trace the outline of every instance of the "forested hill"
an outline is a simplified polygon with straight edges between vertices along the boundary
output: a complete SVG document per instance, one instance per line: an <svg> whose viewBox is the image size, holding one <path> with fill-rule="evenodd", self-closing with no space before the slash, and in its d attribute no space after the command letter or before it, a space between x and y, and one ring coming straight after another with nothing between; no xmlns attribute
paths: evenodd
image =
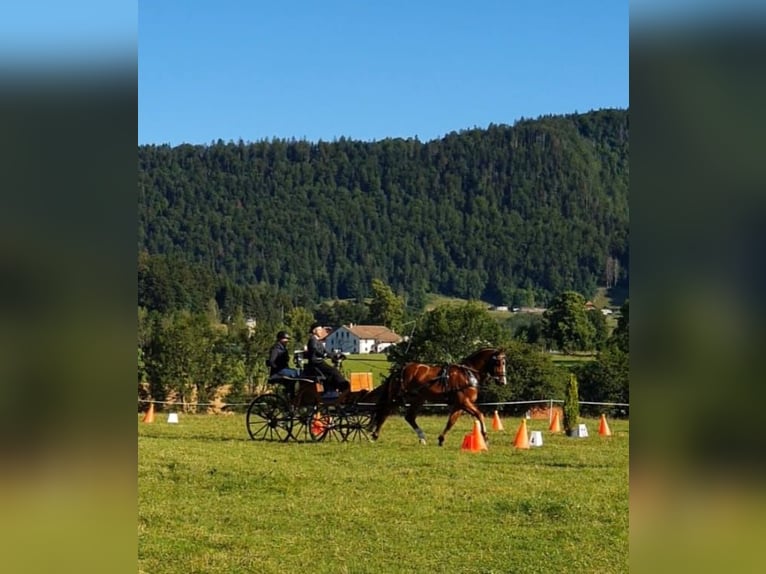
<svg viewBox="0 0 766 574"><path fill-rule="evenodd" d="M508 304L540 304L561 291L572 289L589 296L597 286L628 281L628 110L603 110L590 113L548 117L451 133L439 140L393 139L365 143L342 138L331 143L294 140L139 147L139 247L145 264L155 258L182 262L208 278L201 283L217 292L219 299L260 283L270 285L304 305L324 299L367 296L372 278L378 278L416 302L427 292Z"/></svg>

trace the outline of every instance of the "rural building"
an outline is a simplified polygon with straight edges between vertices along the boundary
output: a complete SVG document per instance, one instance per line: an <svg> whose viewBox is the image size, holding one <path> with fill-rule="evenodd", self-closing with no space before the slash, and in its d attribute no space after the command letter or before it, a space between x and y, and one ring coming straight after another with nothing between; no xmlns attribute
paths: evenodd
<svg viewBox="0 0 766 574"><path fill-rule="evenodd" d="M361 354L382 352L391 345L401 341L401 337L383 325L356 325L352 324L342 326L334 331L323 340L328 351L337 349L345 353Z"/></svg>

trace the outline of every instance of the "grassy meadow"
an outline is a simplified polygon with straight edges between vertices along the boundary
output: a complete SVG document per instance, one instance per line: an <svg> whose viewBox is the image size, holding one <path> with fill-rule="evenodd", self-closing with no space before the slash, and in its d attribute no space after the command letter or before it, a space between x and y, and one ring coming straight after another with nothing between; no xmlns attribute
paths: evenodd
<svg viewBox="0 0 766 574"><path fill-rule="evenodd" d="M343 370L348 378L355 372L371 372L373 375L373 382L374 386L380 385L389 373L391 365L386 358L386 354L348 354L346 359L343 363Z"/></svg>
<svg viewBox="0 0 766 574"><path fill-rule="evenodd" d="M628 421L610 420L612 437L599 437L597 419L584 419L591 437L575 439L549 433L547 420L527 420L529 430L543 430L544 446L525 451L512 446L521 419L503 418L505 431L490 431L489 451L477 453L460 451L463 435L471 430L471 419L464 415L448 435L444 448L436 447L436 437L447 420L442 414L419 417L430 443L422 447L404 420L396 414L385 423L379 442L335 443L255 442L248 438L243 415L180 415L180 424L168 424L166 415L158 414L153 424L138 422L138 571L148 573L260 573L295 572L373 574L390 573L556 573L579 572L619 573L628 571Z"/></svg>

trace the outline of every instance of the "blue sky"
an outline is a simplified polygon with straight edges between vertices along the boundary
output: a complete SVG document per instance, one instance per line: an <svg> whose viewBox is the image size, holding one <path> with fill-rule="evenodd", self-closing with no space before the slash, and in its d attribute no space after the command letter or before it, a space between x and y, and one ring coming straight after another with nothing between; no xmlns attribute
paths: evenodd
<svg viewBox="0 0 766 574"><path fill-rule="evenodd" d="M28 0L21 2L5 2L0 10L0 66L48 65L65 64L86 65L91 62L135 60L137 31L137 19L138 7L134 0Z"/></svg>
<svg viewBox="0 0 766 574"><path fill-rule="evenodd" d="M275 137L330 141L340 137L369 141L392 137L416 137L425 142L453 131L496 124L511 124L521 117L580 112L609 107L628 108L628 0L575 1L459 0L286 0L282 2L247 0L140 0L138 4L139 144L208 144L219 139L254 141Z"/></svg>

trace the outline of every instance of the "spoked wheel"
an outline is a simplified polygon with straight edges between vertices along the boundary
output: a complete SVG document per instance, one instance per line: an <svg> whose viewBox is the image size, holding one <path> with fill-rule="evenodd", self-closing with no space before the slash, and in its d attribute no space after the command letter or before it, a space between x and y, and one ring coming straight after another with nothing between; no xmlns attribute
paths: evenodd
<svg viewBox="0 0 766 574"><path fill-rule="evenodd" d="M319 442L323 441L327 439L341 441L345 440L341 432L340 424L341 418L334 407L325 405L321 405L313 414L308 425L309 435L312 440Z"/></svg>
<svg viewBox="0 0 766 574"><path fill-rule="evenodd" d="M276 394L267 394L256 397L249 405L246 418L247 429L250 436L253 440L271 440L286 441L290 438L293 424L292 414L286 400Z"/></svg>
<svg viewBox="0 0 766 574"><path fill-rule="evenodd" d="M299 442L306 442L312 440L316 440L310 433L311 424L315 414L317 413L317 409L315 405L299 406L294 413L293 424L291 432L291 435L293 439Z"/></svg>
<svg viewBox="0 0 766 574"><path fill-rule="evenodd" d="M356 409L352 409L343 416L339 424L342 437L344 441L369 441L371 433L372 416L370 412L363 411Z"/></svg>

